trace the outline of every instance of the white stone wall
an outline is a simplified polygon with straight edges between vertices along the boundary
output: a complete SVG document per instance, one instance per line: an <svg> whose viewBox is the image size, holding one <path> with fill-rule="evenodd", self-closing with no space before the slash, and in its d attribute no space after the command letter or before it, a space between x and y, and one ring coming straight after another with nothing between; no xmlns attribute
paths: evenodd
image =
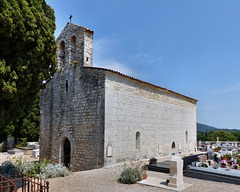
<svg viewBox="0 0 240 192"><path fill-rule="evenodd" d="M105 89L105 155L104 164L105 166L131 160L144 159L152 157L157 157L169 155L173 152L180 153L193 152L196 145L196 101L187 98L176 94L170 93L163 89L157 88L120 75L109 72L106 72ZM140 132L140 150L136 149L136 132ZM106 153L108 146L112 146L112 157L106 157L110 154ZM172 151L172 142L175 142L176 149ZM186 130L188 137L188 141L186 141Z"/></svg>

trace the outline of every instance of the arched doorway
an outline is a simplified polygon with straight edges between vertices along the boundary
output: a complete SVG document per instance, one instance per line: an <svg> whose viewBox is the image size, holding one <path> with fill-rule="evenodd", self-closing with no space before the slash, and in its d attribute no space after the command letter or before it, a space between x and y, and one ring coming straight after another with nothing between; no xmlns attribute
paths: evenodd
<svg viewBox="0 0 240 192"><path fill-rule="evenodd" d="M71 166L70 165L71 159L71 145L69 140L67 140L69 139L65 137L63 141L63 165L67 167Z"/></svg>

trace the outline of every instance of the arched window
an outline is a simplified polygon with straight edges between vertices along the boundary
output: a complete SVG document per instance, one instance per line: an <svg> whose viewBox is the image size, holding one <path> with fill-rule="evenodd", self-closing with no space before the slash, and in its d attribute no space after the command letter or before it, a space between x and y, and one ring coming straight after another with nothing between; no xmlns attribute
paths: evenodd
<svg viewBox="0 0 240 192"><path fill-rule="evenodd" d="M71 41L71 46L70 51L71 49L70 59L70 63L74 62L76 59L76 37L74 36L72 36Z"/></svg>
<svg viewBox="0 0 240 192"><path fill-rule="evenodd" d="M188 143L188 131L186 131L185 136L186 141L184 142Z"/></svg>
<svg viewBox="0 0 240 192"><path fill-rule="evenodd" d="M175 142L172 142L172 149L175 149Z"/></svg>
<svg viewBox="0 0 240 192"><path fill-rule="evenodd" d="M140 148L140 132L136 132L136 149L139 150Z"/></svg>
<svg viewBox="0 0 240 192"><path fill-rule="evenodd" d="M59 46L58 57L58 68L59 70L62 66L63 68L63 65L65 57L65 42L63 41L62 40Z"/></svg>

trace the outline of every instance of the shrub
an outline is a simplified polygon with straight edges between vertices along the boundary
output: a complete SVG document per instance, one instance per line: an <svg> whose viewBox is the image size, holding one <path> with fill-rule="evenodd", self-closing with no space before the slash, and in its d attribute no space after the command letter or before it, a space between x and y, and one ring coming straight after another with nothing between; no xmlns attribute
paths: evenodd
<svg viewBox="0 0 240 192"><path fill-rule="evenodd" d="M131 184L135 183L140 180L142 179L142 175L138 169L130 167L129 167L125 169L124 169L120 176L119 181L121 183L127 184Z"/></svg>
<svg viewBox="0 0 240 192"><path fill-rule="evenodd" d="M4 161L6 162L3 162L0 168L0 172L4 175L15 175L13 174L18 173L18 169L17 171L15 164L13 162L9 161Z"/></svg>
<svg viewBox="0 0 240 192"><path fill-rule="evenodd" d="M21 142L20 146L22 147L26 147L27 145L27 138L21 138Z"/></svg>
<svg viewBox="0 0 240 192"><path fill-rule="evenodd" d="M39 175L39 177L45 179L49 178L62 177L69 175L70 171L67 168L60 164L54 164L56 165L50 164L49 163L45 166L41 167L41 171Z"/></svg>
<svg viewBox="0 0 240 192"><path fill-rule="evenodd" d="M14 160L3 162L1 167L0 172L1 170L2 174L7 175L11 174L12 175L16 173L22 173L27 175L31 177L39 177L44 179L58 177L63 176L67 176L70 172L67 168L60 164L56 164L54 165L48 162L50 161L45 159L41 162L28 162L30 161L23 162Z"/></svg>
<svg viewBox="0 0 240 192"><path fill-rule="evenodd" d="M119 179L117 180L121 183L128 184L133 184L137 182L138 181L142 180L144 174L146 174L145 165L141 165L141 162L140 162L136 164L135 165L133 164L130 165L132 166L124 168L120 175Z"/></svg>

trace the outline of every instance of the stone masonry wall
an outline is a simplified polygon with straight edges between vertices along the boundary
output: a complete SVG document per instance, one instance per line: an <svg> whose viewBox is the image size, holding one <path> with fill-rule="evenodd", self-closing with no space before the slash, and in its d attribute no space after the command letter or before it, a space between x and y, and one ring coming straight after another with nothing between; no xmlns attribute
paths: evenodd
<svg viewBox="0 0 240 192"><path fill-rule="evenodd" d="M40 99L40 145L41 157L51 158L52 142L52 126L51 121L53 113L52 108L52 83L50 82L48 82L45 89L41 90Z"/></svg>
<svg viewBox="0 0 240 192"><path fill-rule="evenodd" d="M158 157L168 155L174 152L179 153L193 152L196 145L196 101L191 100L177 95L171 94L164 90L147 85L111 72L107 72L105 83L106 90L105 91L105 166L131 160L144 159L152 157ZM136 149L136 133L140 132L140 149ZM106 151L110 144L112 147L112 157L107 157ZM175 149L172 149L172 142L175 142Z"/></svg>
<svg viewBox="0 0 240 192"><path fill-rule="evenodd" d="M64 149L64 141L66 138L70 141L71 151L71 164L74 171L98 168L104 166L104 83L105 79L103 73L96 71L92 71L84 68L84 65L88 66L92 66L92 32L70 23L69 22L57 40L59 45L58 56L58 62L59 66L58 71L50 82L47 83L47 88L41 92L41 122L40 126L41 132L41 147L40 152L41 158L46 157L50 157L53 162L63 162ZM61 44L64 45L61 51Z"/></svg>

